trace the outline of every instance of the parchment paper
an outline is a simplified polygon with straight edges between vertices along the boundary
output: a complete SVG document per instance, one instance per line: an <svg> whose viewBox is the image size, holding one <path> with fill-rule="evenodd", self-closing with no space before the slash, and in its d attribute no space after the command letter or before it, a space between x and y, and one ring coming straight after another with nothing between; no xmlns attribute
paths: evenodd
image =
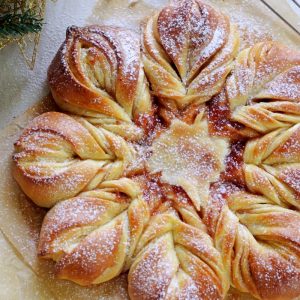
<svg viewBox="0 0 300 300"><path fill-rule="evenodd" d="M13 151L13 144L16 140L29 120L43 112L56 109L51 98L47 97L17 118L7 127L0 132L0 163L2 176L0 183L0 277L8 280L1 280L0 290L0 299L110 299L128 299L127 291L126 274L107 283L91 288L83 288L75 284L66 281L56 280L53 275L53 266L51 262L36 259L36 245L40 227L45 211L37 207L25 197L11 177L11 155ZM298 49L300 45L299 37L287 28L275 17L269 13L257 1L233 0L224 1L218 0L212 0L211 3L230 15L233 21L238 24L245 40L242 44L242 48L253 44L258 41L273 38ZM90 10L90 14L84 23L91 23L110 24L125 27L138 31L141 20L148 15L165 4L168 0L146 0L140 1L118 0L103 0L96 3ZM241 296L234 290L230 299L245 299L246 296ZM31 93L35 94L35 89L32 85ZM46 61L50 62L52 57L46 57ZM20 90L25 84L20 82ZM43 63L42 68L45 73L45 67ZM43 93L47 91L46 84ZM29 98L27 103L32 103ZM46 54L52 56L52 52ZM91 5L92 1L87 1ZM48 41L43 41L46 45Z"/></svg>

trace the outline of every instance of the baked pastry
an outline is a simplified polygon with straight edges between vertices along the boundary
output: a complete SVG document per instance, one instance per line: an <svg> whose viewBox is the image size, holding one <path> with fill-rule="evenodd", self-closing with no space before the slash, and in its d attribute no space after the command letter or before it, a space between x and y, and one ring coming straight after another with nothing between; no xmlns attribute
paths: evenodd
<svg viewBox="0 0 300 300"><path fill-rule="evenodd" d="M232 62L237 53L239 45L239 36L236 26L230 22L229 18L201 1L193 0L191 1L179 1L175 4L164 8L158 13L148 19L144 27L142 39L144 68L153 92L158 98L161 104L160 113L166 121L183 113L189 112L188 106L192 105L191 110L195 112L198 105L209 100L220 91L227 76L231 70Z"/></svg>
<svg viewBox="0 0 300 300"><path fill-rule="evenodd" d="M221 257L218 251L214 247L211 239L207 233L201 220L195 209L191 205L188 201L183 201L183 194L171 188L167 188L165 192L167 200L150 220L137 246L136 251L137 255L130 269L128 277L128 282L129 294L131 299L223 299L228 291L229 285L229 278L223 267Z"/></svg>
<svg viewBox="0 0 300 300"><path fill-rule="evenodd" d="M145 114L150 114L152 109L150 95L142 66L140 54L140 45L138 36L129 30L110 27L91 26L83 28L73 26L68 28L65 41L62 45L50 66L48 72L48 79L52 95L59 107L65 111L84 116L92 123L129 139L140 139L143 133L140 127L135 126L134 120L136 121Z"/></svg>
<svg viewBox="0 0 300 300"><path fill-rule="evenodd" d="M37 205L45 207L51 207L57 202L61 200L76 196L83 191L90 190L95 188L104 181L120 178L123 172L136 153L134 149L121 137L103 128L97 128L81 117L71 116L57 112L48 112L34 119L15 144L15 148L16 152L13 157L14 162L13 169L13 175L27 196L31 198Z"/></svg>
<svg viewBox="0 0 300 300"><path fill-rule="evenodd" d="M271 200L263 196L250 194L235 187L222 185L214 187L211 199L206 208L204 220L217 248L221 254L225 271L230 276L232 285L240 291L249 293L259 299L293 299L300 294L299 242L300 224L300 217L299 212L278 205Z"/></svg>
<svg viewBox="0 0 300 300"><path fill-rule="evenodd" d="M190 1L184 0L171 4L147 20L143 27L141 52L136 35L120 28L94 26L83 28L71 27L67 32L67 37L50 66L48 74L51 91L56 102L65 113L51 112L41 115L32 122L16 143L14 157L14 177L26 194L38 205L51 208L46 215L42 227L38 247L39 257L54 260L56 276L85 286L102 283L128 271L128 289L130 299L224 299L233 293L242 293L260 299L291 299L300 295L300 227L299 198L300 54L274 41L259 43L238 53L239 41L237 29L226 16L198 0Z"/></svg>
<svg viewBox="0 0 300 300"><path fill-rule="evenodd" d="M276 42L271 41L269 42L259 43L250 48L244 50L239 53L235 61L233 71L220 93L210 104L209 118L211 119L211 132L217 135L227 135L231 137L252 137L269 132L273 130L290 126L299 122L299 102L300 98L299 79L300 53Z"/></svg>
<svg viewBox="0 0 300 300"><path fill-rule="evenodd" d="M45 217L41 231L38 249L38 253L41 257L54 259L56 263L56 273L59 278L71 280L82 285L97 284L118 276L122 272L127 271L131 264L132 257L142 232L149 218L149 208L141 197L141 193L136 183L126 177L117 180L107 181L101 184L98 189L82 193L78 196L61 202L51 209Z"/></svg>

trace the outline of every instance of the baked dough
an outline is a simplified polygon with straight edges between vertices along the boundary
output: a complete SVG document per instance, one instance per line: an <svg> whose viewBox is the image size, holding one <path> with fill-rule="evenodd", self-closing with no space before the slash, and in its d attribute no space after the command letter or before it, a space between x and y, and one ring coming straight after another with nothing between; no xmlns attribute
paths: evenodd
<svg viewBox="0 0 300 300"><path fill-rule="evenodd" d="M201 114L199 114L193 125L189 125L177 119L173 120L168 130L160 135L152 144L152 154L147 163L149 171L153 173L161 172L161 181L174 185L182 187L188 195L197 209L200 210L201 206L206 205L209 197L209 188L211 183L217 181L221 172L225 170L225 158L228 153L228 141L217 137L210 137L208 133L207 124L207 120L203 119Z"/></svg>
<svg viewBox="0 0 300 300"><path fill-rule="evenodd" d="M103 128L98 128L94 126L86 120L82 118L57 112L48 112L34 119L33 121L15 144L15 148L16 152L13 157L14 163L13 173L16 180L28 196L37 204L44 207L51 207L57 202L64 199L75 196L82 191L96 188L101 182L119 178L128 164L134 158L134 150L123 138L112 133Z"/></svg>
<svg viewBox="0 0 300 300"><path fill-rule="evenodd" d="M144 68L152 89L162 105L160 114L166 119L178 114L178 109L182 109L192 104L198 105L207 101L220 91L227 76L231 70L233 60L237 53L239 45L239 35L235 25L230 23L229 18L201 1L195 0L191 1L178 1L176 5L167 6L158 13L148 19L144 27L142 39Z"/></svg>
<svg viewBox="0 0 300 300"><path fill-rule="evenodd" d="M130 139L139 139L144 132L131 121L137 120L140 115L151 111L151 105L150 94L143 70L140 55L140 43L137 35L129 30L110 27L91 26L83 28L73 26L68 28L66 35L66 40L62 45L49 68L48 75L51 92L56 102L63 110L86 117L90 122Z"/></svg>
<svg viewBox="0 0 300 300"><path fill-rule="evenodd" d="M230 287L259 299L291 299L300 295L299 230L300 226L299 199L299 74L300 54L274 41L259 43L238 53L238 33L227 17L198 0L174 2L147 20L143 26L142 51L135 33L119 28L94 26L84 28L70 27L66 39L50 66L48 74L51 90L57 104L65 113L52 112L36 117L16 143L14 158L14 177L26 194L38 205L51 208L44 219L40 236L38 250L40 257L54 260L57 277L86 286L107 281L129 271L128 280L129 294L132 299L225 299Z"/></svg>

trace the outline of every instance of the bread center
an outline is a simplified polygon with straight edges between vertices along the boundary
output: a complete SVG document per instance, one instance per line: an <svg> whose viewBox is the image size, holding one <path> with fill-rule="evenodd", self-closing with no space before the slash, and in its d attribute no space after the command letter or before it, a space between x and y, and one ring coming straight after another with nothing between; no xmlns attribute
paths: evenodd
<svg viewBox="0 0 300 300"><path fill-rule="evenodd" d="M151 173L156 173L160 172L162 181L173 185L180 186L184 189L191 199L198 210L200 209L201 205L208 200L210 183L217 181L225 166L225 158L228 152L228 143L225 139L209 136L207 125L207 121L197 118L194 124L189 125L177 119L173 120L170 127L155 140L152 145L152 154L147 163L147 167Z"/></svg>

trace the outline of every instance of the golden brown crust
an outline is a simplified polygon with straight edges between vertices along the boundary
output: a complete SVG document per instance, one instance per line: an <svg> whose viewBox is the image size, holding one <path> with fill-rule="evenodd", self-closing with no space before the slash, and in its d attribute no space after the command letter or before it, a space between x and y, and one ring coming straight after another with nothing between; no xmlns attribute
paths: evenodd
<svg viewBox="0 0 300 300"><path fill-rule="evenodd" d="M128 269L131 263L133 253L143 229L149 218L149 208L141 197L138 185L125 177L115 181L108 181L102 184L99 189L83 193L75 198L63 201L58 204L50 210L43 221L38 248L38 252L41 257L55 259L56 263L56 271L59 278L71 280L81 285L87 285L96 284L110 280Z"/></svg>
<svg viewBox="0 0 300 300"><path fill-rule="evenodd" d="M229 283L227 275L224 271L219 253L213 246L211 239L201 228L190 225L181 221L178 214L171 207L156 215L151 218L147 227L140 240L136 250L137 255L130 269L128 280L129 282L129 294L131 299L223 299L229 287Z"/></svg>
<svg viewBox="0 0 300 300"><path fill-rule="evenodd" d="M211 102L209 115L211 126L211 132L217 135L229 136L237 138L246 137L252 137L272 131L279 128L286 128L299 122L299 116L300 106L299 102L300 88L299 74L300 70L300 53L285 46L277 42L270 41L270 42L259 43L250 48L244 50L239 53L235 61L232 73L228 78L221 93Z"/></svg>
<svg viewBox="0 0 300 300"><path fill-rule="evenodd" d="M247 142L243 156L244 160L243 171L247 187L251 192L264 195L276 203L283 206L293 206L300 209L300 190L299 186L300 164L299 143L300 123L287 129L279 129L265 135L265 136L251 140Z"/></svg>
<svg viewBox="0 0 300 300"><path fill-rule="evenodd" d="M204 220L209 229L217 248L221 253L224 265L230 275L233 286L243 292L250 293L260 299L291 299L299 295L300 291L299 235L300 213L281 207L264 197L250 194L228 186L226 190L223 185L214 191L214 196L206 210Z"/></svg>
<svg viewBox="0 0 300 300"><path fill-rule="evenodd" d="M93 26L82 28L72 27L67 30L67 37L50 66L48 76L52 93L60 108L75 115L52 112L36 118L15 144L14 176L25 193L38 205L53 208L46 214L41 231L38 249L39 257L55 260L56 276L86 286L107 281L129 270L128 285L131 299L224 299L231 285L241 293L249 293L257 299L290 299L300 295L300 200L300 143L300 54L276 42L263 42L242 51L236 56L239 44L236 29L227 17L198 0L175 2L148 19L143 29L142 52L145 68L153 93L160 101L153 108L143 69L138 40L132 32L118 28ZM227 138L233 141L229 155Z"/></svg>
<svg viewBox="0 0 300 300"><path fill-rule="evenodd" d="M126 166L134 158L134 151L122 138L100 128L96 128L83 119L77 118L73 118L65 114L54 112L50 112L42 115L33 120L33 121L15 144L16 152L13 157L13 173L14 177L24 191L36 204L46 207L51 207L58 201L72 197L84 190L89 190L94 188L103 181L119 178L122 174Z"/></svg>
<svg viewBox="0 0 300 300"><path fill-rule="evenodd" d="M300 215L299 211L299 139L300 53L289 49L277 42L264 42L244 50L238 55L232 73L228 78L222 92L211 103L209 116L211 133L236 139L244 139L240 144L236 143L228 159L230 174L225 174L224 178L242 186L253 194L240 190L233 186L220 185L216 190L212 190L212 198L205 210L205 222L215 242L216 247L222 254L224 266L230 273L233 286L242 292L247 292L260 299L291 299L300 295L299 232Z"/></svg>
<svg viewBox="0 0 300 300"><path fill-rule="evenodd" d="M182 109L191 104L200 104L210 100L212 96L219 92L231 68L231 63L237 52L239 44L238 34L234 25L230 24L229 19L202 1L194 0L192 1L181 1L164 8L157 14L149 18L144 28L142 40L145 70L147 76L151 84L151 88L162 104L161 113L168 119L165 110L171 110L173 114L178 115L177 110Z"/></svg>
<svg viewBox="0 0 300 300"><path fill-rule="evenodd" d="M142 114L152 114L150 95L143 71L140 55L138 38L134 33L128 30L106 26L92 26L80 28L74 26L67 29L66 41L62 45L50 66L48 72L48 78L52 94L58 105L64 110L84 116L94 124L101 124L104 128L133 139L141 136L141 130L133 124L133 120L137 120Z"/></svg>

